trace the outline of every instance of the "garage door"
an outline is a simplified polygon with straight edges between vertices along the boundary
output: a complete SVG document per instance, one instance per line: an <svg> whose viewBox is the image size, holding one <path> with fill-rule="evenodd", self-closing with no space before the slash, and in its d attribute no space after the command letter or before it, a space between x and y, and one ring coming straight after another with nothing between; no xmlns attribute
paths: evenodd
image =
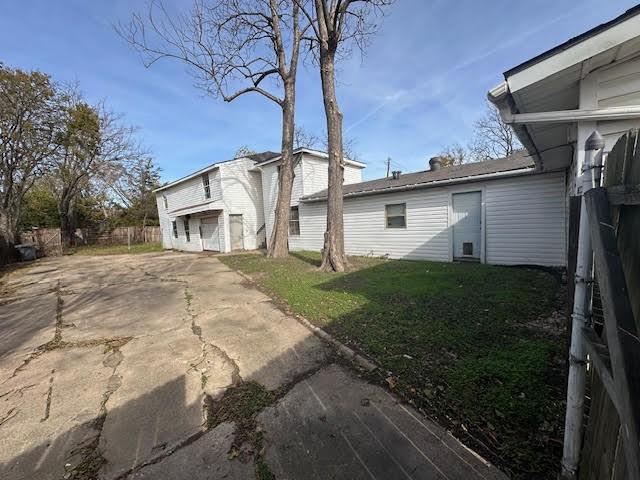
<svg viewBox="0 0 640 480"><path fill-rule="evenodd" d="M219 251L219 238L218 217L205 217L201 219L201 223L200 227L203 249L213 251Z"/></svg>

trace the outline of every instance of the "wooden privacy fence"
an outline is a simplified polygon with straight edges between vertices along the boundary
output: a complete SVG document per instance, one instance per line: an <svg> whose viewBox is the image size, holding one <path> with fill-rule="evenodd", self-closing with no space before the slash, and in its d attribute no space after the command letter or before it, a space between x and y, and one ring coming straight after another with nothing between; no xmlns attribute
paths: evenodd
<svg viewBox="0 0 640 480"><path fill-rule="evenodd" d="M52 256L61 255L63 251L60 228L38 228L27 231L21 233L21 242L36 245L41 256Z"/></svg>
<svg viewBox="0 0 640 480"><path fill-rule="evenodd" d="M75 242L77 246L84 245L120 245L150 243L159 243L161 240L161 231L159 226L147 226L143 227L138 226L134 227L118 227L108 232L102 232L100 233L86 229L76 229ZM21 242L33 244L37 246L40 256L53 256L63 254L63 247L60 230L59 228L35 228L21 233Z"/></svg>
<svg viewBox="0 0 640 480"><path fill-rule="evenodd" d="M146 226L144 227L118 227L108 232L104 232L100 233L84 229L76 231L77 243L87 245L121 245L147 243L157 243L161 241L160 226Z"/></svg>
<svg viewBox="0 0 640 480"><path fill-rule="evenodd" d="M616 143L606 160L603 187L591 189L585 195L585 206L589 221L594 260L596 286L593 290L600 297L592 299L593 306L602 305L602 323L591 321L584 329L584 339L591 366L591 399L580 463L580 479L598 480L605 479L640 479L640 341L638 337L640 312L640 148L638 144L638 131L629 132Z"/></svg>

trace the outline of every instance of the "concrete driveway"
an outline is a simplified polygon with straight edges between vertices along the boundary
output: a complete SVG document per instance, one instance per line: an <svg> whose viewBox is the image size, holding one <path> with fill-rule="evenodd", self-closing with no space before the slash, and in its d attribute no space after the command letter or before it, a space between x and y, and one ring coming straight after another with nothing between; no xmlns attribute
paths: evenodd
<svg viewBox="0 0 640 480"><path fill-rule="evenodd" d="M266 297L213 257L168 252L135 256L69 257L43 260L12 272L3 279L0 308L0 478L7 479L166 479L270 478L287 479L488 479L505 477L443 430L381 389L360 379L355 371L336 359L335 352L292 317L285 315Z"/></svg>

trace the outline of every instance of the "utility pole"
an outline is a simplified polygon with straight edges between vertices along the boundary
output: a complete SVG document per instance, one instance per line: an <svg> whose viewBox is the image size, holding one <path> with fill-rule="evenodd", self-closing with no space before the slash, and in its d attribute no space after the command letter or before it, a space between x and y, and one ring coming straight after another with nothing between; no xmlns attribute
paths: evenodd
<svg viewBox="0 0 640 480"><path fill-rule="evenodd" d="M389 156L386 161L385 161L387 169L386 172L386 177L389 177L390 169L391 159Z"/></svg>

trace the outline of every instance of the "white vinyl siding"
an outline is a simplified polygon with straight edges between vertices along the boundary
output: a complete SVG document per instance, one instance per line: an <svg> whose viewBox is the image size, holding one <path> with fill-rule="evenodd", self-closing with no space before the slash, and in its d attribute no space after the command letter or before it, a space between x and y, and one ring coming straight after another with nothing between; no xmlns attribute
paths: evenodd
<svg viewBox="0 0 640 480"><path fill-rule="evenodd" d="M172 229L171 222L164 207L163 202L163 196L160 191L160 194L156 195L156 202L158 210L159 217L159 221L161 232L161 241L163 248L168 249L172 249L172 244L171 240L172 236Z"/></svg>
<svg viewBox="0 0 640 480"><path fill-rule="evenodd" d="M565 178L564 173L553 173L487 183L485 192L486 250L486 262L493 264L528 264L558 266L566 266L566 213Z"/></svg>
<svg viewBox="0 0 640 480"><path fill-rule="evenodd" d="M328 163L327 159L319 159L308 155L304 155L303 176L304 176L303 193L306 196L323 190L328 187ZM358 183L362 181L362 168L354 166L349 164L345 164L344 173L344 184Z"/></svg>
<svg viewBox="0 0 640 480"><path fill-rule="evenodd" d="M220 177L222 188L222 200L227 218L225 228L228 224L228 215L243 215L243 228L244 248L249 250L259 248L261 242L257 232L264 223L263 197L260 173L250 171L255 163L249 159L238 159L234 161L225 163L220 166ZM225 238L224 251L229 251L231 247L229 238Z"/></svg>
<svg viewBox="0 0 640 480"><path fill-rule="evenodd" d="M356 167L352 165L346 164L344 171L344 184L349 184L358 183L362 182L362 167Z"/></svg>
<svg viewBox="0 0 640 480"><path fill-rule="evenodd" d="M262 167L262 186L264 211L266 226L266 238L270 239L271 234L275 218L275 209L277 201L278 191L278 161ZM296 163L294 167L294 176L290 206L296 206L303 195L303 180L304 176L303 169L303 160Z"/></svg>
<svg viewBox="0 0 640 480"><path fill-rule="evenodd" d="M397 258L448 261L451 255L452 235L449 226L449 212L452 192L483 191L485 206L485 234L486 262L494 264L528 264L562 266L566 265L566 219L564 173L552 173L524 177L477 182L449 187L434 188L387 194L381 194L344 199L345 248L348 255L367 255ZM326 204L322 202L304 203L300 204L300 236L291 236L289 242L292 250L320 250L326 225ZM403 229L385 228L385 205L406 203L407 227Z"/></svg>
<svg viewBox="0 0 640 480"><path fill-rule="evenodd" d="M304 154L294 167L294 178L290 206L297 206L300 202L300 198L317 192L326 189L328 185L328 163L326 158L319 158L309 154ZM273 227L278 190L278 161L262 167L262 182L266 228L266 239L270 238ZM344 184L362 182L362 167L346 164L344 172ZM296 244L297 239L290 239L290 243Z"/></svg>

